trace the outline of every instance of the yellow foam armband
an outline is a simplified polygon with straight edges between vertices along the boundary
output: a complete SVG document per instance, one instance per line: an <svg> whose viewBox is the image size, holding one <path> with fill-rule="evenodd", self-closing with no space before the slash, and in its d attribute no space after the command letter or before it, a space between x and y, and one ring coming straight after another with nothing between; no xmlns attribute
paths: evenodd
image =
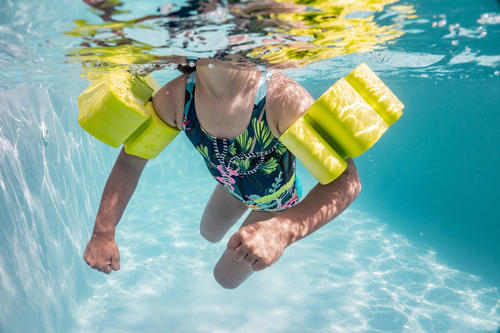
<svg viewBox="0 0 500 333"><path fill-rule="evenodd" d="M321 184L328 184L342 174L347 165L345 158L358 156L368 150L402 114L403 104L366 64L362 63L345 78L340 79L331 87L310 107L308 111L280 136L280 140L302 163Z"/></svg>
<svg viewBox="0 0 500 333"><path fill-rule="evenodd" d="M127 153L148 159L154 158L171 142L180 131L176 128L170 126L162 121L156 113L150 100L153 95L160 87L153 77L149 76L142 78L126 72L114 72L105 75L94 81L90 85L78 98L79 111L78 122L86 131L101 141L114 147L119 147L122 143Z"/></svg>

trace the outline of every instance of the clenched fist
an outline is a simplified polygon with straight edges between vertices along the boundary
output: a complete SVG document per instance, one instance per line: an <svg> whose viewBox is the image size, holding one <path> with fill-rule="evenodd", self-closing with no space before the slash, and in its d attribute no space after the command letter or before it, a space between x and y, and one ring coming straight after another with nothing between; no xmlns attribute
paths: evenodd
<svg viewBox="0 0 500 333"><path fill-rule="evenodd" d="M114 239L108 239L104 237L97 234L93 234L92 237L88 243L84 255L84 260L89 266L102 272L108 274L113 270L118 271L120 268L120 258L119 254L118 247Z"/></svg>
<svg viewBox="0 0 500 333"><path fill-rule="evenodd" d="M287 236L280 224L271 220L267 220L251 224L243 227L231 237L228 243L228 249L234 252L236 261L244 261L256 271L264 269L275 263L281 256L285 248L289 245L287 241Z"/></svg>

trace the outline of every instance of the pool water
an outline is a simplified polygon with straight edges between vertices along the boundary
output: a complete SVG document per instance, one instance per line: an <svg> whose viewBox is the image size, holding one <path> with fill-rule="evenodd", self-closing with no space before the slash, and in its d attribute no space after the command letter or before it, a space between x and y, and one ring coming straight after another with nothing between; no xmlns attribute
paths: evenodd
<svg viewBox="0 0 500 333"><path fill-rule="evenodd" d="M412 6L417 17L402 19L400 29L405 33L382 48L363 53L355 52L283 71L306 87L315 98L362 61L367 63L406 105L403 116L372 149L355 160L364 187L360 196L344 214L313 234L289 247L275 266L253 275L236 290L222 289L212 277L213 266L223 252L231 232L218 244L207 243L199 234L198 221L214 184L199 155L181 135L157 158L150 162L118 227L117 238L121 256L121 270L108 276L88 268L82 259L104 184L118 152L90 137L78 126L76 98L89 82L80 77L81 66L65 57L80 42L74 37L63 33L74 29L73 19L96 20L96 15L85 3L66 0L26 1L0 0L0 328L0 332L465 332L497 332L500 326L500 216L496 202L500 195L498 138L500 134L500 2L492 0L399 2L394 5ZM126 7L144 15L155 12L161 1L128 2ZM298 171L306 191L314 186L314 180L300 164ZM153 74L162 84L178 74L168 67ZM375 19L380 25L391 18L391 12L385 8Z"/></svg>

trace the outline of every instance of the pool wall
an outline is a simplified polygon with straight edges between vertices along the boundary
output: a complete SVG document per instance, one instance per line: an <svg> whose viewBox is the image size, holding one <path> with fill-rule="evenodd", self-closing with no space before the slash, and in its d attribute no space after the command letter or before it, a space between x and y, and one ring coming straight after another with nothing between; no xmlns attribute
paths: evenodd
<svg viewBox="0 0 500 333"><path fill-rule="evenodd" d="M9 90L0 90L0 186L0 274L1 288L0 317L0 332L62 332L74 324L75 306L90 295L90 289L87 282L88 272L82 262L82 256L106 172L109 168L105 163L100 145L96 145L91 138L81 131L75 119L77 109L74 97L80 89L73 86L57 91L39 86L22 85Z"/></svg>

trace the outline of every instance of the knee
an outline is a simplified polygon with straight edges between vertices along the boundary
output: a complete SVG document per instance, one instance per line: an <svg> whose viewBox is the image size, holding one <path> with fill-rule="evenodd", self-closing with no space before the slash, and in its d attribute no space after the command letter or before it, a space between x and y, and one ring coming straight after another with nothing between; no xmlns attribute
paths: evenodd
<svg viewBox="0 0 500 333"><path fill-rule="evenodd" d="M224 274L224 272L216 267L213 272L213 275L215 279L219 285L226 289L233 289L237 288L240 284L239 281L235 281L230 279L228 279L227 274Z"/></svg>
<svg viewBox="0 0 500 333"><path fill-rule="evenodd" d="M226 250L221 257L215 266L213 271L213 275L215 279L219 284L221 286L226 289L235 289L247 279L253 272L252 267L242 261L236 261L233 254L231 250Z"/></svg>
<svg viewBox="0 0 500 333"><path fill-rule="evenodd" d="M216 243L220 241L223 237L223 235L220 235L215 233L209 229L205 227L203 223L200 223L200 234L203 238L212 243Z"/></svg>

